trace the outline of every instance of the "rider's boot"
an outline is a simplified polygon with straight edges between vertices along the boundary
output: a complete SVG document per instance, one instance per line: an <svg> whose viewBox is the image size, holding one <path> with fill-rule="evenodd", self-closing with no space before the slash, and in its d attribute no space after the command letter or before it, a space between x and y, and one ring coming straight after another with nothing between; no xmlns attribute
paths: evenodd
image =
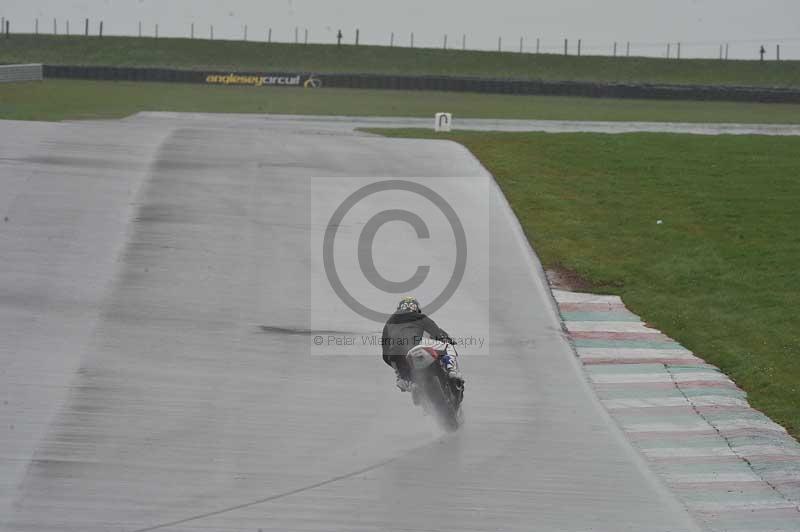
<svg viewBox="0 0 800 532"><path fill-rule="evenodd" d="M441 363L443 368L449 379L462 383L465 381L459 370L456 356L449 353L441 357Z"/></svg>
<svg viewBox="0 0 800 532"><path fill-rule="evenodd" d="M410 381L401 376L399 372L397 372L396 377L396 385L401 392L407 392L412 389L412 385Z"/></svg>

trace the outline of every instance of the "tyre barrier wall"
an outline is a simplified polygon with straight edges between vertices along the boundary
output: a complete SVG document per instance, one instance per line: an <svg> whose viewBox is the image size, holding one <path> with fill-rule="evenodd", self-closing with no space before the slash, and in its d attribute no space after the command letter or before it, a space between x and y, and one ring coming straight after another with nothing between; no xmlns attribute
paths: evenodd
<svg viewBox="0 0 800 532"><path fill-rule="evenodd" d="M198 83L236 85L314 87L468 92L505 94L571 96L603 98L624 98L678 100L707 100L773 103L800 103L800 90L794 89L725 86L627 84L618 84L572 81L558 81L494 79L471 77L386 75L378 74L320 74L279 72L275 73L202 71L150 68L44 65L44 78Z"/></svg>

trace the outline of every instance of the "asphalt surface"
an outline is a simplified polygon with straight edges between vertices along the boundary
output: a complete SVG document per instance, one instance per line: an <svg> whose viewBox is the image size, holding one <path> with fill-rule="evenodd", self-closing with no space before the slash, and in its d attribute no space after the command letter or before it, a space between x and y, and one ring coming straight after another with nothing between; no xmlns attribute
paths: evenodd
<svg viewBox="0 0 800 532"><path fill-rule="evenodd" d="M616 134L638 132L695 134L700 135L745 135L800 136L800 125L784 124L754 124L634 122L491 119L474 119L455 116L453 120L453 129L460 130L538 132L563 133L582 132ZM433 128L434 118L322 116L308 115L278 115L226 114L216 116L214 120L218 126L240 127L243 123L264 125L268 123L272 128L311 128L327 131L349 131L355 128ZM163 120L187 122L208 122L208 115L193 113L143 112L126 119L137 122Z"/></svg>
<svg viewBox="0 0 800 532"><path fill-rule="evenodd" d="M57 124L0 122L0 524L5 531L280 530L502 530L570 532L671 531L697 530L687 512L654 476L599 403L566 339L537 262L498 189L471 186L487 173L465 149L448 142L384 139L352 132L353 124L226 117L161 115L106 122ZM433 317L454 335L467 335L488 322L489 351L461 353L467 382L465 426L453 435L442 431L394 387L393 373L376 357L314 354L311 344L319 320L341 331L379 331L324 291L326 279L315 244L324 230L324 217L313 207L337 196L338 179L350 176L411 178L445 194L464 223L471 248L464 284ZM395 273L413 268L422 250L376 244L376 265ZM489 213L489 239L474 237L475 213ZM452 268L448 254L429 254L431 270ZM357 221L339 231L345 245L358 239ZM474 285L473 270L488 271L489 290ZM406 201L399 192L381 200L385 206ZM314 306L320 289L328 307Z"/></svg>

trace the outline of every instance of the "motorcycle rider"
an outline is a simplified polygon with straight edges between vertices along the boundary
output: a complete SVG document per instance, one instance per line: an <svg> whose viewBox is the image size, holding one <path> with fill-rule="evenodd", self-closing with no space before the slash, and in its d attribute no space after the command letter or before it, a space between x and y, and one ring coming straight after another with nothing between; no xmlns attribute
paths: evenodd
<svg viewBox="0 0 800 532"><path fill-rule="evenodd" d="M447 351L439 360L448 377L463 383L463 378L459 371L455 352L446 344L455 345L455 343L446 332L439 327L432 319L423 313L419 303L414 297L407 296L400 301L395 312L388 319L383 329L382 338L382 357L385 363L393 367L397 377L397 387L404 392L412 389L410 370L406 358L408 351L426 338L443 343L442 348Z"/></svg>

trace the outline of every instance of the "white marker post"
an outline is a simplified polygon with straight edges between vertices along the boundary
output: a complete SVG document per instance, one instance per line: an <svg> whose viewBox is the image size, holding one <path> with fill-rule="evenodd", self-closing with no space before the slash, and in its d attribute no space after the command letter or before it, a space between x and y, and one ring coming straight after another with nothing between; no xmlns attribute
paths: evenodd
<svg viewBox="0 0 800 532"><path fill-rule="evenodd" d="M450 132L452 125L452 113L435 113L435 121L434 128L435 132Z"/></svg>

